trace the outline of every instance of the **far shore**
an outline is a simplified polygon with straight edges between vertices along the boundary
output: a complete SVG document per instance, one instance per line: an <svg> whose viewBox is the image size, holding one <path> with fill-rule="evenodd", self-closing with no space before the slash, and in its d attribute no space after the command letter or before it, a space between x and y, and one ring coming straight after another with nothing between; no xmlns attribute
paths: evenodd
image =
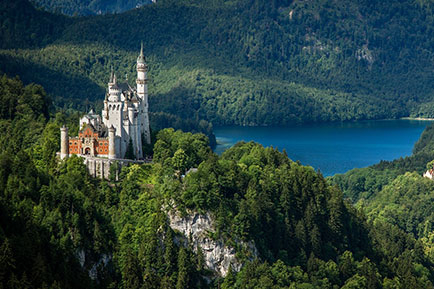
<svg viewBox="0 0 434 289"><path fill-rule="evenodd" d="M413 120L428 121L434 121L434 118L430 118L418 117L403 117L399 119L408 120Z"/></svg>

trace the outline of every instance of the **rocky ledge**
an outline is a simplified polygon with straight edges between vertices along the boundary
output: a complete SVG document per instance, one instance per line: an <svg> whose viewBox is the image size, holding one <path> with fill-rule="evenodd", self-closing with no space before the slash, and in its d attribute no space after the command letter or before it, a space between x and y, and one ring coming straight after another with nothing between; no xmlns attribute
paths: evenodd
<svg viewBox="0 0 434 289"><path fill-rule="evenodd" d="M217 275L225 277L228 272L230 267L237 272L241 269L242 263L237 259L235 248L225 245L222 239L215 240L210 237L211 234L215 232L214 223L209 213L205 214L192 213L186 216L182 217L173 212L168 214L169 218L169 224L172 229L182 234L185 242L191 242L196 253L199 247L202 251L207 268L215 272ZM256 247L252 241L248 242L240 242L241 247L247 249L250 253L251 258L255 258L258 256Z"/></svg>

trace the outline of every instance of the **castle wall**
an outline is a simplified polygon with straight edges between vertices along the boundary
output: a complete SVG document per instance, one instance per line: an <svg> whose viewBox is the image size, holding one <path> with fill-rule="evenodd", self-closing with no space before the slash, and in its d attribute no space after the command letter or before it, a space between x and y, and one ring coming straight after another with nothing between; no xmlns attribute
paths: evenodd
<svg viewBox="0 0 434 289"><path fill-rule="evenodd" d="M81 139L80 139L76 137L74 138L70 138L69 143L69 153L72 154L81 154Z"/></svg>
<svg viewBox="0 0 434 289"><path fill-rule="evenodd" d="M100 138L97 133L93 132L89 127L83 131L79 133L79 137L71 138L70 137L68 145L69 147L69 154L75 154L80 155L85 153L86 148L90 149L90 153L95 156L102 155L107 156L109 152L109 142L108 138ZM83 140L85 141L83 144Z"/></svg>
<svg viewBox="0 0 434 289"><path fill-rule="evenodd" d="M113 126L116 130L116 135L120 137L122 137L123 117L123 112L124 106L122 102L111 102L109 101L106 105L108 106L105 108L108 112L108 118L103 118L103 123L107 126L105 127L109 127Z"/></svg>
<svg viewBox="0 0 434 289"><path fill-rule="evenodd" d="M129 127L128 120L127 120L122 128L122 136L120 139L120 153L119 158L123 158L125 155L127 148L130 136L129 135Z"/></svg>
<svg viewBox="0 0 434 289"><path fill-rule="evenodd" d="M108 179L110 175L110 167L111 163L110 160L106 159L90 158L85 158L84 162L88 169L90 174L94 177L98 177L104 179Z"/></svg>
<svg viewBox="0 0 434 289"><path fill-rule="evenodd" d="M113 164L117 164L117 169L113 172L116 173L115 179L117 180L119 174L122 167L127 166L134 163L144 163L144 161L138 161L122 159L113 160L100 158L90 157L84 157L84 162L91 176L96 177L103 179L109 179L111 167Z"/></svg>

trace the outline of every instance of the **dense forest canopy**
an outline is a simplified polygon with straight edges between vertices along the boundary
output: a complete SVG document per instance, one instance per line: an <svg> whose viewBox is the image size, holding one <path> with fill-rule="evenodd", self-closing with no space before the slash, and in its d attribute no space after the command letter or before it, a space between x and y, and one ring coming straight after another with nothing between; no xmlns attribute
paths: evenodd
<svg viewBox="0 0 434 289"><path fill-rule="evenodd" d="M60 13L77 16L78 15L90 15L112 13L118 13L126 11L131 9L136 8L152 3L152 1L150 0L79 0L32 0L35 6L42 8L55 13Z"/></svg>
<svg viewBox="0 0 434 289"><path fill-rule="evenodd" d="M434 157L434 125L430 125L425 130L415 145L411 156L391 161L383 161L378 164L365 168L355 169L341 175L336 175L330 178L331 182L339 186L344 193L344 197L350 200L359 208L366 212L368 219L374 222L385 222L392 224L413 235L425 245L425 253L434 258L434 192L433 181L421 176L425 171L432 168Z"/></svg>
<svg viewBox="0 0 434 289"><path fill-rule="evenodd" d="M405 116L434 116L432 109L434 54L433 7L430 1L349 1L335 1L239 0L233 1L163 0L121 14L83 17L71 17L50 14L34 8L27 0L1 1L0 58L0 70L12 76L19 75L26 83L34 81L43 85L59 107L79 106L82 110L88 103L101 102L111 65L122 78L128 73L129 81L134 82L136 55L142 39L150 68L150 109L197 121L204 120L217 125L266 125L329 121L390 118Z"/></svg>
<svg viewBox="0 0 434 289"><path fill-rule="evenodd" d="M2 106L0 117L0 231L0 288L303 288L434 288L434 263L432 246L432 219L418 224L424 217L416 207L430 205L429 196L420 196L410 210L413 215L407 227L402 228L401 219L393 220L393 215L377 218L375 213L367 216L375 220L368 223L366 215L344 200L338 187L330 185L322 175L289 159L285 153L253 143L239 143L220 156L212 153L207 136L166 129L159 131L153 148L154 163L123 167L118 179L102 180L91 178L81 158L74 156L60 162L55 153L59 150L59 129L65 122L74 134L77 129L77 113L53 112L50 100L41 86L33 84L24 86L20 79L0 78L0 99ZM213 233L208 238L234 247L237 257L244 265L238 273L231 269L224 278L205 267L203 251L170 226L168 214L188 215L193 212L210 215L214 221ZM421 180L418 174L406 174L411 196L417 196L419 190L433 192L432 180ZM253 255L238 245L249 240L257 249L257 254ZM404 190L398 178L387 190L392 192ZM398 203L408 201L387 193L377 197L391 199ZM433 146L431 137L426 135L421 139L425 146ZM187 170L192 167L198 170L187 174ZM383 210L382 206L375 206L375 210Z"/></svg>
<svg viewBox="0 0 434 289"><path fill-rule="evenodd" d="M239 143L220 156L212 153L212 124L263 125L398 117L406 115L432 116L433 76L433 1L353 1L165 0L120 14L82 17L71 17L35 9L28 0L0 2L0 71L13 77L0 77L0 288L347 288L434 288L433 181L420 177L427 164L434 160L434 125L427 128L416 145L412 156L356 170L327 179L313 170L289 159L285 153L253 143ZM65 123L75 135L78 130L79 109L100 106L111 65L133 85L137 52L142 39L150 69L150 102L154 144L146 149L154 155L154 163L124 167L117 179L102 180L91 178L82 160L75 156L60 162L56 156L59 146L59 128ZM170 226L169 214L189 215L194 213L211 216L214 226L206 238L232 247L242 265L239 272L233 267L225 277L205 267L203 250ZM71 8L55 12L82 14L90 6L104 2L68 1L60 1ZM117 9L129 1L119 1L109 9ZM240 244L253 244L255 254ZM38 2L52 8L52 2Z"/></svg>

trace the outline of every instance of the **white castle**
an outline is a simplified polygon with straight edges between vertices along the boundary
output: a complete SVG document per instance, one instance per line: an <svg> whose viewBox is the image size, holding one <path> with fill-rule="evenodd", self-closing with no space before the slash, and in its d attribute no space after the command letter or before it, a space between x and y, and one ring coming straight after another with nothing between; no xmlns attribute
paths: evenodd
<svg viewBox="0 0 434 289"><path fill-rule="evenodd" d="M108 89L104 102L104 108L101 116L97 114L92 110L80 119L80 131L78 137L68 138L68 131L66 127L61 127L61 149L60 156L62 160L72 154L76 154L82 156L98 158L119 159L124 158L129 146L133 148L133 153L136 159L140 159L144 158L142 146L144 143L151 144L148 107L147 68L143 51L143 43L137 61L137 73L136 88L131 87L128 82L122 83L117 80L115 73L111 71Z"/></svg>

